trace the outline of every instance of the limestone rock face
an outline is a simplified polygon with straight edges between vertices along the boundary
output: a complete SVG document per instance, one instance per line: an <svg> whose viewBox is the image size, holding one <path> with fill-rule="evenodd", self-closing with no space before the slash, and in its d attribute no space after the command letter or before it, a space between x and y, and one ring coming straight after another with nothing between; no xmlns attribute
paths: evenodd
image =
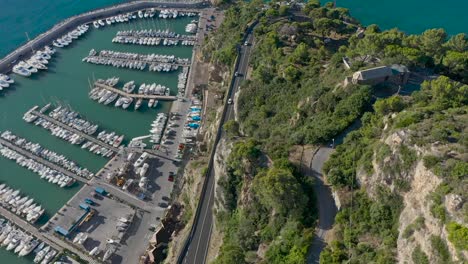
<svg viewBox="0 0 468 264"><path fill-rule="evenodd" d="M431 210L433 203L430 196L442 182L441 178L425 167L422 158L426 155L438 156L449 152L440 150L446 147L442 144L434 143L426 148L410 144L409 138L411 131L400 130L381 137L381 143L387 145L388 149L386 156L377 158L379 149L374 150L371 173L366 172L362 169L358 171L357 177L359 182L367 191L370 197L376 198L378 186L386 186L391 190L397 192L403 197L404 205L399 218L399 233L397 241L397 263L413 264L412 255L415 248L419 246L429 259L429 263L440 263L439 253L431 246L431 236L439 236L447 246L452 260L457 263L468 259L468 252L457 250L449 240L446 224L434 216ZM443 199L444 206L449 220L467 226L463 214L465 203L464 197L461 195L448 193ZM395 172L392 168L402 159L399 149L403 145L417 154L417 160L411 168L404 171ZM409 187L403 190L398 188L398 181L405 181Z"/></svg>
<svg viewBox="0 0 468 264"><path fill-rule="evenodd" d="M225 200L223 187L219 185L220 180L227 177L227 168L226 161L230 154L232 149L232 143L228 143L225 138L220 140L215 153L213 165L215 177L215 198L214 209L215 211L224 210L225 208L223 207Z"/></svg>

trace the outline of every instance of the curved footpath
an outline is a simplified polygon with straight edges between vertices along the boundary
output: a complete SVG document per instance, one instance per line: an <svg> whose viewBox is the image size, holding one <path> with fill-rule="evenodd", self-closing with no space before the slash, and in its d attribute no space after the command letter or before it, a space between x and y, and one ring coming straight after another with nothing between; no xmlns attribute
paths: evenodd
<svg viewBox="0 0 468 264"><path fill-rule="evenodd" d="M28 42L9 54L0 61L0 73L8 73L17 60L30 56L32 52L32 50L41 48L52 43L52 41L62 36L66 33L74 29L80 25L89 23L99 19L101 19L129 12L134 12L142 9L153 8L161 9L162 8L191 9L203 8L209 5L208 3L201 0L196 0L193 2L167 2L145 1L135 1L92 11L71 17L57 24L51 29L46 32L41 34L32 40Z"/></svg>

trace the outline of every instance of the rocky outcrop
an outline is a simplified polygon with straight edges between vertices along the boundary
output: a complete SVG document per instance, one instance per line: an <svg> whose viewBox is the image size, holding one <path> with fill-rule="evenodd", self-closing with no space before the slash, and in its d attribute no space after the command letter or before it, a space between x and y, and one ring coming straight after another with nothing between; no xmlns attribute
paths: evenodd
<svg viewBox="0 0 468 264"><path fill-rule="evenodd" d="M399 219L399 236L397 242L397 250L399 263L405 263L411 260L411 255L414 249L419 245L422 251L428 256L430 263L435 263L436 259L433 255L436 252L431 248L430 239L431 235L441 236L444 230L438 219L435 219L430 212L430 203L427 202L427 197L442 181L430 171L425 168L421 161L416 166L411 184L411 190L404 195L404 207ZM422 227L411 231L412 234L409 238L404 236L405 230L409 230L410 226L420 217L424 218L424 223Z"/></svg>
<svg viewBox="0 0 468 264"><path fill-rule="evenodd" d="M438 156L441 151L434 151L434 146L425 149L415 145L411 145L408 139L411 131L401 131L391 133L381 139L381 144L374 151L372 162L373 173L365 173L362 168L358 173L358 181L367 191L371 197L376 197L378 186L385 186L403 196L404 206L399 218L397 246L397 263L413 263L412 256L414 249L419 246L421 250L427 257L430 263L437 263L441 261L437 250L433 248L430 237L437 236L446 244L452 260L456 262L462 262L461 256L466 258L467 252L459 252L449 240L445 223L435 217L431 211L432 201L429 197L443 181L429 169L425 167L421 157L428 155ZM456 194L447 194L444 199L445 207L450 220L466 225L460 212L464 202L463 197ZM403 171L394 169L402 160L401 147L405 147L414 153L416 160L413 165ZM403 180L408 185L406 189L401 189L397 184ZM379 151L386 153L381 157L378 161Z"/></svg>
<svg viewBox="0 0 468 264"><path fill-rule="evenodd" d="M224 210L225 199L224 194L225 192L223 188L219 183L221 179L225 179L227 176L227 166L226 161L230 154L232 149L232 142L227 142L226 138L222 138L218 144L214 158L213 165L215 177L215 188L214 186L215 194L215 198L214 209L215 211Z"/></svg>

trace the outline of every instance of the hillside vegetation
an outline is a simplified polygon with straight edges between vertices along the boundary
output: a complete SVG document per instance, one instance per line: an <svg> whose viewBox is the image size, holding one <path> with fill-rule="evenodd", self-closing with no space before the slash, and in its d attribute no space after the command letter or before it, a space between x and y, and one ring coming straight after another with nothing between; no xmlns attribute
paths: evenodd
<svg viewBox="0 0 468 264"><path fill-rule="evenodd" d="M468 170L466 151L468 141L466 131L467 118L468 86L462 83L468 81L468 42L465 35L461 34L449 38L442 29L429 30L420 35L407 35L396 30L380 31L377 26L369 26L359 38L355 33L358 28L347 10L328 4L322 6L316 1L310 1L296 18L298 11L272 2L262 10L262 2L254 1L249 3L237 2L228 8L224 23L204 48L207 57L222 64L233 64L236 56L236 46L242 38L241 33L253 19L258 19L250 64L251 68L246 81L242 84L236 105L239 120L226 123L225 128L234 146L226 162L226 176L219 179L217 185L223 190L215 202L222 203L216 214L217 223L223 235L223 241L214 263L305 263L313 235L317 214L311 179L302 175L287 159L292 145L327 144L357 120L361 119L362 127L347 136L325 167L326 178L342 196L342 209L336 217L335 239L321 255L321 263L392 263L397 261L397 239L403 236L399 221L405 206L405 193L410 193L416 166L421 163L440 177L441 185L427 198L431 205L431 212L443 225L449 239L460 256L466 248L466 206L454 215L446 210L444 203L448 194L459 195L466 201L466 177ZM343 80L356 70L394 63L404 64L421 76L437 73L447 75L422 84L421 90L409 96L394 96L376 101L372 94L383 86L351 85L343 87ZM443 236L433 235L430 240L435 251L440 253L441 259L428 257L426 245L415 247L412 253L415 264L427 260L454 260L454 252ZM421 218L410 226L404 236L411 238L414 233L424 229L425 221ZM343 56L354 62L350 71L343 67ZM399 144L386 142L395 137L404 139ZM436 142L440 151L434 152L431 148Z"/></svg>

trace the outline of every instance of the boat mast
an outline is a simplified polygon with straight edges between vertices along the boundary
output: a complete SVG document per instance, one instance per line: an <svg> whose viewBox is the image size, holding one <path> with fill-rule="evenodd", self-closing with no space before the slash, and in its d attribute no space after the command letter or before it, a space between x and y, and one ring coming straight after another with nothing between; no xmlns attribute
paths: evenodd
<svg viewBox="0 0 468 264"><path fill-rule="evenodd" d="M25 32L26 37L28 41L28 44L30 42L30 38L29 37L28 32ZM31 43L31 47L30 45L31 48L31 51L34 53L33 45Z"/></svg>

